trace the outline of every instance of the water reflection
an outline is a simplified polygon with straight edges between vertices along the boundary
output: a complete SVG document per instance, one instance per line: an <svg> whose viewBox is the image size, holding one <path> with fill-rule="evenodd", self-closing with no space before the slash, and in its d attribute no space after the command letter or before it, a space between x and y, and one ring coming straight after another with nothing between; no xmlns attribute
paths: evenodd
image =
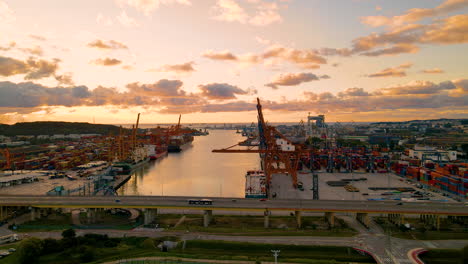
<svg viewBox="0 0 468 264"><path fill-rule="evenodd" d="M211 150L227 147L235 144L243 140L243 137L231 130L211 130L210 135L195 137L192 146L179 153L171 153L167 156L161 159L149 164L136 172L128 182L118 191L119 195L154 195L177 196L202 196L239 197L244 197L245 174L247 170L254 169L259 169L259 158L258 154L252 154L242 153L238 154L212 153Z"/></svg>

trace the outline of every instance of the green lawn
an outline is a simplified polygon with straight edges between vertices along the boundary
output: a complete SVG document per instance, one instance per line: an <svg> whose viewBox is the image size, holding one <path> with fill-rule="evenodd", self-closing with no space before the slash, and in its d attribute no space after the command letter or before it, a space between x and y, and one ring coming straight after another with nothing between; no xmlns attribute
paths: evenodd
<svg viewBox="0 0 468 264"><path fill-rule="evenodd" d="M444 218L441 219L440 226L444 228L438 231L433 229L433 227L424 225L420 220L415 218L411 218L405 219L404 223L409 223L413 229L409 230L404 227L399 227L391 223L384 217L374 217L375 222L381 226L385 231L390 233L394 237L406 239L431 240L448 240L453 239L468 240L468 228L455 223L450 223Z"/></svg>
<svg viewBox="0 0 468 264"><path fill-rule="evenodd" d="M326 236L349 237L358 234L355 230L347 226L345 222L340 219L336 219L336 226L330 229L324 217L315 217L307 216L302 218L302 228L298 229L296 222L295 217L291 216L274 216L270 217L270 228L264 229L264 218L261 216L237 216L215 215L210 223L209 227L203 227L203 215L186 215L185 221L177 227L174 227L181 217L181 215L158 215L157 220L160 226L170 230L185 230L193 232L200 232L250 236Z"/></svg>
<svg viewBox="0 0 468 264"><path fill-rule="evenodd" d="M420 257L424 262L426 264L464 264L468 262L468 255L466 255L464 261L463 258L463 249L461 250L449 249L432 249L425 253L420 255ZM468 247L466 247L465 252L465 254L468 253Z"/></svg>
<svg viewBox="0 0 468 264"><path fill-rule="evenodd" d="M285 262L325 264L338 263L375 263L372 258L360 255L352 249L347 247L329 246L304 246L284 245L264 244L237 242L192 240L185 243L185 248L182 247L183 242L180 242L177 248L166 252L162 252L153 246L158 244L162 239L152 239L135 237L119 238L107 238L79 237L73 246L63 246L67 243L65 240L59 241L62 248L59 252L37 256L38 264L67 264L90 263L99 263L116 260L155 256L197 259L232 260L265 261L269 262L273 261L271 250L281 250L279 261ZM93 256L90 262L83 261L83 255L87 250L91 250ZM0 263L18 263L19 260L11 256L0 261ZM150 247L146 242L150 241ZM167 239L175 240L172 237Z"/></svg>

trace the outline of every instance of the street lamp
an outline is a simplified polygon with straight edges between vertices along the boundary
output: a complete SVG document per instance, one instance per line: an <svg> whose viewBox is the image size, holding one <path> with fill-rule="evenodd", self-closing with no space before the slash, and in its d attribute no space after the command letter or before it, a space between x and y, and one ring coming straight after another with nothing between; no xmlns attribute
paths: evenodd
<svg viewBox="0 0 468 264"><path fill-rule="evenodd" d="M275 259L275 264L277 264L277 257L279 256L280 250L271 250L271 252L272 252Z"/></svg>

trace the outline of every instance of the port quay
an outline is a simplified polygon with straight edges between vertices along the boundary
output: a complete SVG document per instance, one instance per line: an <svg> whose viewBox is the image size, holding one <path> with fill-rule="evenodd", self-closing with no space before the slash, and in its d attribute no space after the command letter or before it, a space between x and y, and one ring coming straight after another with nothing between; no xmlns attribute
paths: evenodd
<svg viewBox="0 0 468 264"><path fill-rule="evenodd" d="M463 228L468 227L468 207L466 198L468 185L468 165L454 152L416 145L409 149L404 148L404 139L393 136L374 135L366 132L381 129L381 125L327 124L324 115L307 117L307 123L269 125L263 115L261 101L257 100L258 122L247 125L183 125L180 115L178 124L139 129L140 114L132 128L115 127L116 134L112 137L93 134L71 135L55 135L54 139L43 137L44 143L36 146L24 142L32 139L4 144L2 151L4 169L0 178L0 221L20 229L28 223L37 223L55 214L67 215L78 229L86 222L88 227L101 222L105 215L117 212L128 212L127 216L145 230L158 230L164 215L201 215L200 226L204 228L215 226L218 220L229 215L262 218L262 227L266 230L277 228L277 217L290 217L296 230L307 228L310 217L318 217L331 230L341 227L343 222L361 232L362 238L356 238L349 243L373 256L378 263L405 263L413 258L413 254L388 253L372 247L372 240L385 235L377 223L383 221L397 227L423 226L436 232L457 226ZM410 242L406 251L413 250L420 244ZM452 246L459 249L462 244L453 242Z"/></svg>

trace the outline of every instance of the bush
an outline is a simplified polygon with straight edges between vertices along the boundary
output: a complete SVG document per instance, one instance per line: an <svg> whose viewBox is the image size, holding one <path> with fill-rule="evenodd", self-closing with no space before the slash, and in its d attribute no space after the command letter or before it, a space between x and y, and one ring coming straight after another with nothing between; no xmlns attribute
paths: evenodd
<svg viewBox="0 0 468 264"><path fill-rule="evenodd" d="M43 247L42 254L44 255L48 254L62 251L62 247L60 243L56 239L48 238L44 240L43 241Z"/></svg>
<svg viewBox="0 0 468 264"><path fill-rule="evenodd" d="M145 249L155 249L155 245L153 239L149 238L146 239L142 242L140 246Z"/></svg>
<svg viewBox="0 0 468 264"><path fill-rule="evenodd" d="M18 255L19 262L23 264L23 263L27 264L32 263L37 263L40 256L43 250L43 245L41 240L37 238L29 238L20 242L17 253Z"/></svg>
<svg viewBox="0 0 468 264"><path fill-rule="evenodd" d="M90 247L85 247L85 248L81 254L80 254L79 258L82 263L90 262L94 260L96 255L96 253L94 249Z"/></svg>
<svg viewBox="0 0 468 264"><path fill-rule="evenodd" d="M76 237L76 233L74 229L67 229L62 232L62 236L64 239L69 238L74 238Z"/></svg>

